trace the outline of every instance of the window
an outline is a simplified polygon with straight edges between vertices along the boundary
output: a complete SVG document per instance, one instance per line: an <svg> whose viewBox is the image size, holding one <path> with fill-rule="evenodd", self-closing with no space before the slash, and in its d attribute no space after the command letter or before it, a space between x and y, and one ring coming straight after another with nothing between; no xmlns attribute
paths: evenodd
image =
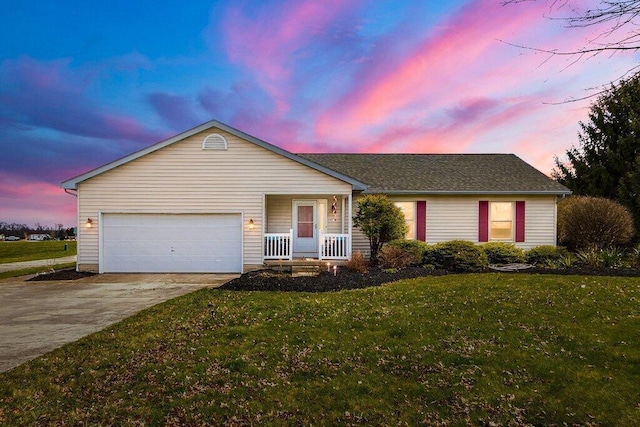
<svg viewBox="0 0 640 427"><path fill-rule="evenodd" d="M415 202L395 202L394 204L402 211L405 217L405 221L408 227L408 231L405 237L410 240L414 240L416 237L416 223L415 219L416 215Z"/></svg>
<svg viewBox="0 0 640 427"><path fill-rule="evenodd" d="M490 202L489 222L490 240L509 241L513 241L514 219L514 202Z"/></svg>
<svg viewBox="0 0 640 427"><path fill-rule="evenodd" d="M227 140L222 135L218 134L210 134L204 139L202 148L205 150L227 150Z"/></svg>

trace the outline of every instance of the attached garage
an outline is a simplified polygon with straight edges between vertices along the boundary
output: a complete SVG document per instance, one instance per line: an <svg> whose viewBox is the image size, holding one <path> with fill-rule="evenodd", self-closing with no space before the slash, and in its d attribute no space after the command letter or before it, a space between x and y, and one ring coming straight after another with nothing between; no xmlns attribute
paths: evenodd
<svg viewBox="0 0 640 427"><path fill-rule="evenodd" d="M242 218L240 214L171 214L103 213L101 222L100 257L100 271L106 273L118 272L137 273L230 273L242 272Z"/></svg>

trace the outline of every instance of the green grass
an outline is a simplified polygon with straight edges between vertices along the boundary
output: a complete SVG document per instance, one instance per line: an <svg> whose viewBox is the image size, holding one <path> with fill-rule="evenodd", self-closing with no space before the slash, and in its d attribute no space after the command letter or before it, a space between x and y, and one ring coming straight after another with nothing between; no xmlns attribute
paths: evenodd
<svg viewBox="0 0 640 427"><path fill-rule="evenodd" d="M77 241L0 241L0 263L5 263L27 261L45 259L57 258L69 256L73 256L77 254ZM68 250L64 250L64 245L68 245Z"/></svg>
<svg viewBox="0 0 640 427"><path fill-rule="evenodd" d="M240 292L205 289L158 305L107 329L0 375L0 424L15 425L225 424L396 424L635 425L640 417L640 278L481 274L428 277L360 290L325 294Z"/></svg>

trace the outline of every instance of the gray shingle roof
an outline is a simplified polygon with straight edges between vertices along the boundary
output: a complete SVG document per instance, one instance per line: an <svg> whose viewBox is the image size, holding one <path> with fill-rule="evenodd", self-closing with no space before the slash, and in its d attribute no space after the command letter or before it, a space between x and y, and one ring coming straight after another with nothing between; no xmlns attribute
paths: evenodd
<svg viewBox="0 0 640 427"><path fill-rule="evenodd" d="M366 193L409 193L436 194L440 193L471 194L481 193L490 194L513 193L528 194L570 194L569 190L545 175L513 154L299 154L304 158L369 185Z"/></svg>

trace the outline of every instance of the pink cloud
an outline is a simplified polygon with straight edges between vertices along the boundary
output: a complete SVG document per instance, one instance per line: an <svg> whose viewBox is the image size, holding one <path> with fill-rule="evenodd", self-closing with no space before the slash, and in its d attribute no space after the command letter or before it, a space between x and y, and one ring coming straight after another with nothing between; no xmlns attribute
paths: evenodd
<svg viewBox="0 0 640 427"><path fill-rule="evenodd" d="M12 223L23 223L32 225L38 222L48 225L52 225L56 223L62 223L67 227L75 226L76 198L65 193L59 186L44 182L30 182L15 176L0 173L0 206L2 206L2 215L0 221Z"/></svg>
<svg viewBox="0 0 640 427"><path fill-rule="evenodd" d="M362 80L369 83L361 86L336 103L334 107L320 118L317 130L320 135L326 134L337 125L349 132L357 132L362 129L386 122L400 110L413 108L415 104L426 105L447 96L454 97L462 90L457 83L461 81L460 75L467 75L471 86L479 65L492 63L486 55L499 44L496 38L506 38L523 27L541 19L542 7L523 7L521 13L514 13L512 9L501 6L500 2L489 0L479 0L467 5L449 22L442 25L437 33L429 37L387 73L371 81L365 72Z"/></svg>
<svg viewBox="0 0 640 427"><path fill-rule="evenodd" d="M346 11L354 9L360 1L328 0L321 2L314 0L301 0L291 3L282 2L279 6L268 5L258 9L255 16L250 17L244 14L248 4L243 2L228 9L223 20L224 45L230 60L246 68L255 75L259 83L275 100L277 113L286 113L289 109L289 99L291 95L290 82L295 64L302 54L300 50L313 40L318 38L334 20ZM250 9L256 9L255 3L251 3Z"/></svg>

